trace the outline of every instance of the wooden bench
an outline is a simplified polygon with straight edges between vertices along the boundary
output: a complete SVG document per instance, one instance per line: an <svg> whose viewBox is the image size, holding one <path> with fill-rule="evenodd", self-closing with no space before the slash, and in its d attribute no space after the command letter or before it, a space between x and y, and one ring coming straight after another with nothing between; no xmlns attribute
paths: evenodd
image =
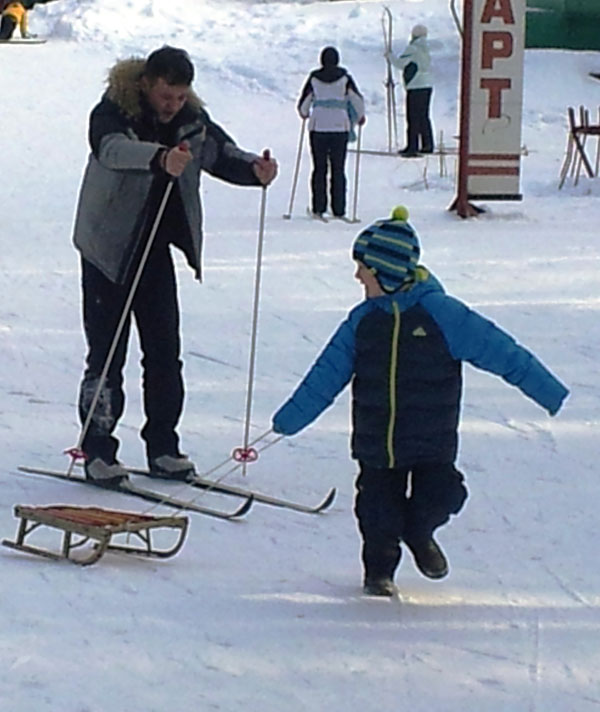
<svg viewBox="0 0 600 712"><path fill-rule="evenodd" d="M15 505L14 514L20 520L15 541L3 540L2 544L7 547L57 560L65 559L81 565L88 565L97 562L106 551L110 551L147 557L166 558L173 556L181 549L187 533L188 519L182 516L155 516L115 510L109 510L96 507L84 507L61 505L37 506ZM42 525L63 531L63 535L60 553L26 543L25 539ZM174 544L169 548L154 548L152 540L151 531L158 528L166 528L178 530L178 535ZM132 537L143 542L141 546L113 543L112 539L117 535L127 535L127 542ZM89 542L92 550L84 557L72 557L73 551Z"/></svg>

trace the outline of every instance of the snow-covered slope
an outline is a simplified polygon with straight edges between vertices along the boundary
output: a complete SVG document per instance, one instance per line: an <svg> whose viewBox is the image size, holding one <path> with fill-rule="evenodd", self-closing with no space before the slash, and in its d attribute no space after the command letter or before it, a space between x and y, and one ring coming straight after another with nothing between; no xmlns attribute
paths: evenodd
<svg viewBox="0 0 600 712"><path fill-rule="evenodd" d="M404 202L421 237L425 262L455 294L504 326L537 353L573 390L564 410L554 420L499 380L467 368L460 460L472 495L465 510L439 537L450 558L451 577L437 584L421 578L406 555L397 577L405 603L365 599L360 592L359 539L352 513L354 464L348 456L348 394L309 430L266 451L244 478L233 473L228 481L314 503L333 485L339 494L330 512L314 517L257 505L242 523L220 522L192 515L189 538L180 556L162 563L108 556L86 569L1 550L0 700L7 711L163 712L169 709L297 711L406 709L415 712L501 711L590 712L600 706L598 667L600 580L596 564L599 311L598 185L588 180L556 190L565 139L567 105L597 106L600 85L586 75L598 67L597 54L527 52L526 61L523 204L493 204L481 219L462 222L445 210L453 196L455 165L447 159L448 176L440 176L438 163L364 156L361 165L359 213L364 225ZM0 535L14 536L13 504L75 503L147 511L145 504L116 494L14 474L19 463L67 469L62 450L78 440L75 400L85 351L79 313L78 258L69 241L73 212L85 157L87 114L102 92L107 69L116 59L170 43L189 49L198 70L195 86L215 118L248 149L270 148L281 164L280 177L269 191L252 432L259 435L350 306L361 298L348 250L360 226L313 223L303 216L308 197L309 156L304 154L293 220L285 222L300 124L293 105L302 82L325 44L336 44L367 100L366 147L384 147L386 138L380 2L291 3L201 2L154 0L60 0L32 11L31 30L50 37L46 45L0 47L2 75L0 378ZM182 443L202 472L223 460L242 439L260 191L229 187L206 178L202 187L206 214L206 279L200 286L179 259L187 396ZM455 132L459 41L445 0L391 1L399 49L415 22L425 22L441 44L435 60L434 124L451 145ZM123 461L142 466L139 357L134 338L127 370L127 408L120 431ZM230 507L233 500L207 493L198 502ZM40 541L57 545L50 531ZM199 496L183 487L178 496Z"/></svg>

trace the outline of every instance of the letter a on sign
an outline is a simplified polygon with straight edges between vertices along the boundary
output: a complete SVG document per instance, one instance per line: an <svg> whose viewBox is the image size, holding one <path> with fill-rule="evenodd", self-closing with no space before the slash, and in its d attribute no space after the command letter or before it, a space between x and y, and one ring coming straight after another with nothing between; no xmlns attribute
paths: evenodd
<svg viewBox="0 0 600 712"><path fill-rule="evenodd" d="M479 211L469 204L469 200L520 200L520 171L523 88L524 42L526 0L464 0L463 17L463 38L460 105L460 132L458 194L452 206L464 218Z"/></svg>

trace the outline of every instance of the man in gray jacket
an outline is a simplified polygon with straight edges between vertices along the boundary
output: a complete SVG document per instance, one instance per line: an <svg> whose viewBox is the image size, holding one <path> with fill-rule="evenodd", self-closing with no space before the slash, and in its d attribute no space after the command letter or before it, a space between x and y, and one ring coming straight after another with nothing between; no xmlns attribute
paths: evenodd
<svg viewBox="0 0 600 712"><path fill-rule="evenodd" d="M195 471L192 462L180 452L176 428L182 411L184 394L180 354L179 311L171 244L182 250L197 277L201 280L202 220L199 186L201 170L232 184L255 186L268 185L277 175L277 162L243 150L211 119L191 87L195 71L186 51L166 46L151 53L146 60L136 58L118 62L109 73L108 89L90 115L89 136L91 151L81 187L74 229L74 243L81 254L84 326L88 347L85 370L79 396L79 414L85 429L82 445L86 458L86 476L100 486L115 487L128 475L116 458L119 443L113 434L124 407L123 374L132 314L135 318L143 354L143 393L146 422L140 434L145 442L151 476L184 480ZM171 180L173 184L112 359L104 382L100 381L121 315L162 201Z"/></svg>

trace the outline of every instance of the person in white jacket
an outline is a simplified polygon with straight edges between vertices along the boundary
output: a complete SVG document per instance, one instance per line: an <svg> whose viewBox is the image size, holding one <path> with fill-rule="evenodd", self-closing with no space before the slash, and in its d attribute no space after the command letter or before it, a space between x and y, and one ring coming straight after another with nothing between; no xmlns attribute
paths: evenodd
<svg viewBox="0 0 600 712"><path fill-rule="evenodd" d="M330 46L323 49L320 56L321 67L310 73L303 87L297 107L299 113L302 119L309 119L310 145L313 164L311 179L312 204L311 209L313 216L322 218L327 209L327 172L330 165L330 187L331 211L334 217L344 218L346 207L346 188L345 165L348 142L353 123L364 124L365 118L363 98L352 78L345 68L339 66L339 54L336 48Z"/></svg>
<svg viewBox="0 0 600 712"><path fill-rule="evenodd" d="M430 107L433 88L432 76L430 70L431 60L427 37L427 28L421 24L417 24L412 29L410 42L404 51L397 56L390 52L386 56L393 65L402 71L403 81L406 92L406 107L407 141L406 146L398 153L408 158L417 157L422 153L430 153L434 150L433 132L430 116Z"/></svg>

